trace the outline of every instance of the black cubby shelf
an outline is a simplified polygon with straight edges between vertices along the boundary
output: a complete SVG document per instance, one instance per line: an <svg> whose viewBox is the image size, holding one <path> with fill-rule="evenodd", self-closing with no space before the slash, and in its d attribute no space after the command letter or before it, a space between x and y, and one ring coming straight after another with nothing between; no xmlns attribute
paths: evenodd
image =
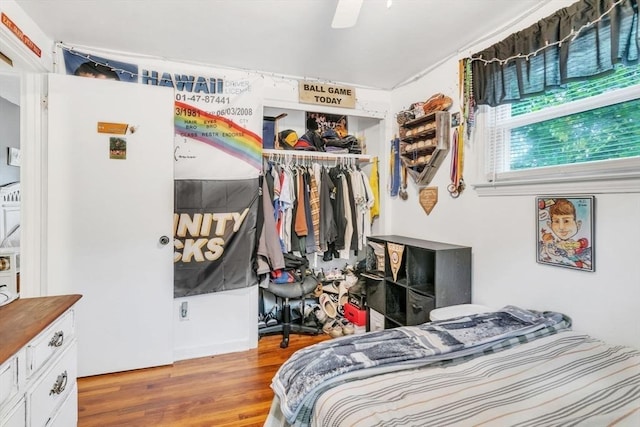
<svg viewBox="0 0 640 427"><path fill-rule="evenodd" d="M367 239L375 245L367 245L367 251L373 251L373 246L385 248L384 264L384 277L380 277L379 271L370 271L365 274L367 308L384 316L384 328L391 328L406 325L417 325L428 321L431 310L452 305L471 303L471 247L393 235L384 236L372 236ZM388 248L389 244L403 246L402 254L395 280L392 271Z"/></svg>

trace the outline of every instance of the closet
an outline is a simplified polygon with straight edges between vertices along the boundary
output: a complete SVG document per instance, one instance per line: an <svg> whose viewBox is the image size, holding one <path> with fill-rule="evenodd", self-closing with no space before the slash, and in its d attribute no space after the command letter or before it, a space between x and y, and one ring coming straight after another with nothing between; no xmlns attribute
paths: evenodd
<svg viewBox="0 0 640 427"><path fill-rule="evenodd" d="M368 155L282 150L263 150L263 178L264 236L270 235L269 242L261 246L273 250L264 252L259 249L258 273L264 278L259 306L259 335L283 332L282 348L288 346L288 333L316 333L344 318L348 290L357 280L353 274L360 259L365 256L367 239L371 234L371 208L380 196L373 191L369 175L363 169L378 159ZM313 270L315 277L311 282L304 280L306 267L301 271L279 264L279 252L295 256ZM320 306L326 315L325 319L306 312ZM308 284L306 288L292 288L293 282ZM350 328L352 334L354 326L345 325L340 328ZM349 271L355 281L348 278ZM276 297L272 304L267 302Z"/></svg>
<svg viewBox="0 0 640 427"><path fill-rule="evenodd" d="M270 198L275 210L276 228L284 252L298 252L308 257L312 266L318 266L320 261L328 262L334 259L343 260L343 264L354 260L365 246L367 237L371 235L371 222L370 209L378 195L374 193L371 187L369 174L363 169L378 159L368 155L344 154L283 150L263 150L263 174L268 185Z"/></svg>
<svg viewBox="0 0 640 427"><path fill-rule="evenodd" d="M293 167L297 170L307 168L329 170L333 168L358 169L368 177L375 169L374 164L380 156L386 153L384 115L379 111L354 110L339 108L324 108L320 111L314 110L313 106L296 105L295 107L291 104L283 105L264 106L263 116L277 118L274 133L287 129L291 129L301 136L306 132L306 124L308 116L314 114L324 114L346 117L347 133L354 136L361 141L363 148L362 154L354 154L296 150L268 149L263 149L263 170L271 164ZM315 269L331 269L335 267L343 268L345 263L356 264L358 257L353 250L348 255L345 250L337 260L334 256L330 261L323 261L324 251L313 251L308 257L311 266ZM379 218L373 218L370 222L370 234L379 234L381 226ZM366 244L366 239L362 237L362 244Z"/></svg>

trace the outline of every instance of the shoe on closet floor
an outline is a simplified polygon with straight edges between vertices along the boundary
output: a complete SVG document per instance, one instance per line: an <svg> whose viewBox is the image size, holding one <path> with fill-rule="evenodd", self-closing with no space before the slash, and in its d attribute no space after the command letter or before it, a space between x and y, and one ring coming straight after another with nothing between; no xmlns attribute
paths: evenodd
<svg viewBox="0 0 640 427"><path fill-rule="evenodd" d="M326 273L325 272L325 276L326 280L332 280L330 281L338 280L342 280L344 279L344 275L340 269L336 268L335 268L330 271Z"/></svg>
<svg viewBox="0 0 640 427"><path fill-rule="evenodd" d="M350 286L348 285L346 281L342 281L339 283L338 290L339 290L338 295L339 295L338 300L338 306L343 307L348 301L348 290Z"/></svg>
<svg viewBox="0 0 640 427"><path fill-rule="evenodd" d="M343 328L339 321L333 320L332 320L328 322L323 326L323 332L324 332L329 335L333 338L337 338L338 337L343 336Z"/></svg>
<svg viewBox="0 0 640 427"><path fill-rule="evenodd" d="M354 285L358 282L359 278L355 274L351 272L347 272L344 279L348 288Z"/></svg>
<svg viewBox="0 0 640 427"><path fill-rule="evenodd" d="M274 306L265 316L265 322L267 327L274 326L278 324L277 311L277 306Z"/></svg>
<svg viewBox="0 0 640 427"><path fill-rule="evenodd" d="M322 286L322 288L323 292L327 293L338 294L340 293L340 290L338 286L336 286L335 282L332 282L332 283L325 285Z"/></svg>
<svg viewBox="0 0 640 427"><path fill-rule="evenodd" d="M346 319L347 318L343 318L338 321L338 322L342 328L342 331L344 335L350 335L355 333L355 325L351 322Z"/></svg>
<svg viewBox="0 0 640 427"><path fill-rule="evenodd" d="M319 324L324 324L327 320L328 317L319 304L315 304L305 307L305 318L313 316L317 320Z"/></svg>
<svg viewBox="0 0 640 427"><path fill-rule="evenodd" d="M331 298L329 294L324 293L319 297L320 306L328 318L335 318L337 314L337 306Z"/></svg>

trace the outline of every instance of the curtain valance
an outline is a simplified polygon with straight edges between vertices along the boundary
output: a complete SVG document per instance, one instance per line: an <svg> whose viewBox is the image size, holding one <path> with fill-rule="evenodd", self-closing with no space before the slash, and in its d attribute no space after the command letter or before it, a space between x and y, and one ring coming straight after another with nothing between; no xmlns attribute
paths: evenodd
<svg viewBox="0 0 640 427"><path fill-rule="evenodd" d="M587 78L611 71L615 62L633 63L639 58L638 19L638 0L580 0L529 27L510 36L488 48L472 56L473 97L476 104L486 104L493 106L518 100L525 96L542 93L547 89L575 80Z"/></svg>

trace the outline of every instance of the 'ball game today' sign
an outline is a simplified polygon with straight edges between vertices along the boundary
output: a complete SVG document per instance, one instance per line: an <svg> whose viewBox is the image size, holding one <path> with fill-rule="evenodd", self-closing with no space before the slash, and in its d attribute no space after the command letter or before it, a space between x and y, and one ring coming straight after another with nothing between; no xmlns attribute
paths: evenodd
<svg viewBox="0 0 640 427"><path fill-rule="evenodd" d="M299 102L304 103L337 107L348 108L355 108L355 88L344 86L338 86L306 81L299 81Z"/></svg>

